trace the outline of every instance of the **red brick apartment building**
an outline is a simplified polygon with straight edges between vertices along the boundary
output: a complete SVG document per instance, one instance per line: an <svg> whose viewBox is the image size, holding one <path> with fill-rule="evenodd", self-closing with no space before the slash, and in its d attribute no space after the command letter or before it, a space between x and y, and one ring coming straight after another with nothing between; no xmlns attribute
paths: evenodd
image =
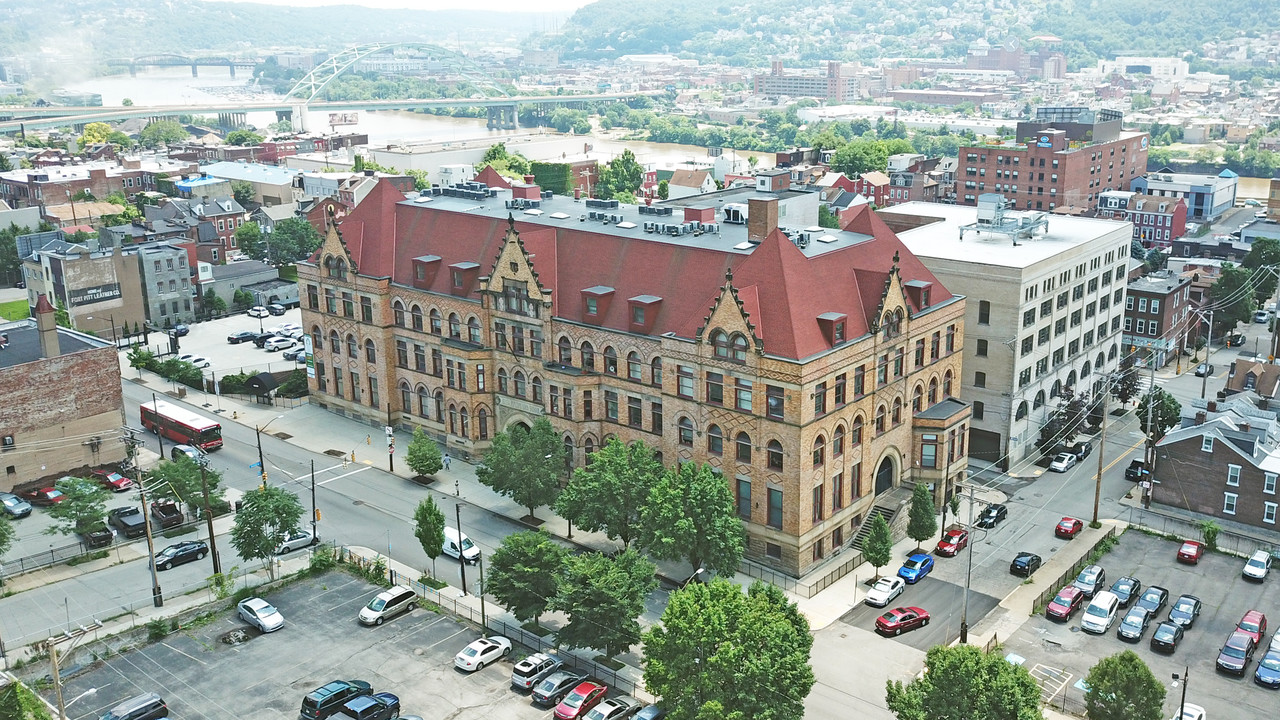
<svg viewBox="0 0 1280 720"><path fill-rule="evenodd" d="M1123 220L1133 223L1133 239L1141 241L1144 247L1167 250L1172 247L1172 242L1182 237L1186 233L1187 203L1181 198L1147 195L1127 190L1113 190L1100 193L1095 217Z"/></svg>

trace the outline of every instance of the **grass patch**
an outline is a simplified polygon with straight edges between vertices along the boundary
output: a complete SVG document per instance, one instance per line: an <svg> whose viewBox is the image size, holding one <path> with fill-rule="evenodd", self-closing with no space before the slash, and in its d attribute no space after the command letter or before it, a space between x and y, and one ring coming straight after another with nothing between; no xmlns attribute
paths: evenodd
<svg viewBox="0 0 1280 720"><path fill-rule="evenodd" d="M520 625L524 630L540 637L546 637L552 634L552 630L541 625L535 621L531 621Z"/></svg>
<svg viewBox="0 0 1280 720"><path fill-rule="evenodd" d="M298 271L296 265L286 265L279 268L279 277L283 280L296 282L298 278Z"/></svg>
<svg viewBox="0 0 1280 720"><path fill-rule="evenodd" d="M107 550L101 550L89 553L75 557L67 561L66 565L73 566L92 561L106 558L109 554Z"/></svg>
<svg viewBox="0 0 1280 720"><path fill-rule="evenodd" d="M161 536L165 538L172 538L179 537L196 532L198 529L198 523L192 523L190 524L168 530L162 533Z"/></svg>
<svg viewBox="0 0 1280 720"><path fill-rule="evenodd" d="M418 578L418 582L423 585L431 588L435 590L439 590L447 586L447 583L437 578L424 574Z"/></svg>
<svg viewBox="0 0 1280 720"><path fill-rule="evenodd" d="M20 299L11 301L0 303L0 317L11 321L25 319L30 317L30 309L26 299Z"/></svg>
<svg viewBox="0 0 1280 720"><path fill-rule="evenodd" d="M607 667L615 671L621 670L625 665L625 664L615 659L602 655L598 655L593 658L594 662Z"/></svg>

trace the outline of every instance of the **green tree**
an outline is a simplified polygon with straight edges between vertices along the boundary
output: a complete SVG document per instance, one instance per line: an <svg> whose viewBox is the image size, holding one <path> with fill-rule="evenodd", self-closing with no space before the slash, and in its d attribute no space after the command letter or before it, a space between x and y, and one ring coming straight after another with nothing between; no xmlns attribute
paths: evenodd
<svg viewBox="0 0 1280 720"><path fill-rule="evenodd" d="M20 681L14 680L0 688L0 720L51 720L51 714L48 709L48 703L43 700Z"/></svg>
<svg viewBox="0 0 1280 720"><path fill-rule="evenodd" d="M867 172L887 170L888 155L901 150L901 146L878 140L858 140L846 144L836 151L831 162L832 169L853 177ZM908 145L907 152L914 150Z"/></svg>
<svg viewBox="0 0 1280 720"><path fill-rule="evenodd" d="M1216 310L1213 317L1216 328L1215 335L1221 336L1225 332L1233 330L1239 322L1249 322L1256 307L1256 292L1253 285L1252 272L1247 268L1224 262L1219 278L1210 288L1209 293Z"/></svg>
<svg viewBox="0 0 1280 720"><path fill-rule="evenodd" d="M657 585L656 566L632 548L611 559L599 553L571 556L565 558L562 582L550 608L568 614L568 622L557 632L557 643L572 648L593 648L601 650L609 658L625 651L641 640L641 630L638 619L644 610L646 597Z"/></svg>
<svg viewBox="0 0 1280 720"><path fill-rule="evenodd" d="M1157 248L1152 248L1145 253L1144 263L1148 271L1156 271L1164 269L1166 263L1169 255Z"/></svg>
<svg viewBox="0 0 1280 720"><path fill-rule="evenodd" d="M651 490L663 474L663 467L656 459L651 448L642 442L625 445L612 436L600 449L593 453L591 464L575 469L569 482L557 499L556 512L579 528L593 532L604 532L609 539L621 539L625 549L639 536L641 509L649 499Z"/></svg>
<svg viewBox="0 0 1280 720"><path fill-rule="evenodd" d="M643 170L632 151L627 148L600 172L595 189L595 196L605 199L617 198L622 195L635 195L641 187L643 180Z"/></svg>
<svg viewBox="0 0 1280 720"><path fill-rule="evenodd" d="M140 133L140 141L145 147L153 148L178 142L188 138L189 134L180 123L169 120L162 120L149 123Z"/></svg>
<svg viewBox="0 0 1280 720"><path fill-rule="evenodd" d="M819 226L825 228L839 229L839 219L836 213L831 210L827 205L819 205L818 212Z"/></svg>
<svg viewBox="0 0 1280 720"><path fill-rule="evenodd" d="M1164 435L1168 429L1178 425L1181 417L1181 405L1169 392L1160 387L1156 387L1141 398L1137 405L1136 412L1141 428L1145 431L1150 427L1150 442L1154 443L1159 441ZM1150 409L1151 423L1148 426L1148 415Z"/></svg>
<svg viewBox="0 0 1280 720"><path fill-rule="evenodd" d="M255 260L263 260L266 255L262 231L258 223L250 221L243 224L234 233L236 240L237 247L249 257Z"/></svg>
<svg viewBox="0 0 1280 720"><path fill-rule="evenodd" d="M135 105L131 98L122 98L122 106L129 107Z"/></svg>
<svg viewBox="0 0 1280 720"><path fill-rule="evenodd" d="M205 315L209 317L224 314L227 309L227 304L222 298L221 299L211 287L204 295L202 299L202 306Z"/></svg>
<svg viewBox="0 0 1280 720"><path fill-rule="evenodd" d="M16 537L16 532L12 524L7 515L0 515L0 557L4 556L12 546L13 541Z"/></svg>
<svg viewBox="0 0 1280 720"><path fill-rule="evenodd" d="M61 327L72 328L72 324L70 316L65 304L61 299L55 300L55 324Z"/></svg>
<svg viewBox="0 0 1280 720"><path fill-rule="evenodd" d="M65 477L55 482L55 488L63 494L64 500L48 507L48 514L56 521L43 532L48 535L56 535L74 533L102 523L105 513L105 504L109 496L108 491L95 481L84 478L72 477Z"/></svg>
<svg viewBox="0 0 1280 720"><path fill-rule="evenodd" d="M938 520L932 495L926 483L917 482L913 491L907 530L908 537L917 540L917 553L921 548L921 543L925 540L931 539L938 531Z"/></svg>
<svg viewBox="0 0 1280 720"><path fill-rule="evenodd" d="M537 621L559 594L564 566L569 553L544 530L517 532L506 536L489 560L484 590L521 622Z"/></svg>
<svg viewBox="0 0 1280 720"><path fill-rule="evenodd" d="M257 145L263 142L264 137L258 133L245 129L237 129L228 133L225 138L226 143L236 146L252 146Z"/></svg>
<svg viewBox="0 0 1280 720"><path fill-rule="evenodd" d="M241 311L247 309L255 304L255 299L252 293L242 289L237 288L233 293L233 304L236 310Z"/></svg>
<svg viewBox="0 0 1280 720"><path fill-rule="evenodd" d="M107 143L114 129L108 124L103 122L93 122L85 125L84 130L78 141L79 147L82 150L89 145L94 144Z"/></svg>
<svg viewBox="0 0 1280 720"><path fill-rule="evenodd" d="M1269 237L1256 237L1251 245L1249 252L1240 264L1251 271L1251 279L1254 285L1256 303L1260 306L1265 305L1269 298L1275 294L1277 286L1277 271L1272 269L1259 272L1259 268L1263 266L1280 267L1280 239Z"/></svg>
<svg viewBox="0 0 1280 720"><path fill-rule="evenodd" d="M443 549L446 520L442 511L435 502L433 497L428 496L419 503L415 510L414 517L414 533L424 551L432 562L432 576L436 575L435 562Z"/></svg>
<svg viewBox="0 0 1280 720"><path fill-rule="evenodd" d="M1166 689L1139 656L1131 650L1126 650L1104 658L1091 668L1085 680L1088 689L1085 694L1088 717L1092 720L1161 720Z"/></svg>
<svg viewBox="0 0 1280 720"><path fill-rule="evenodd" d="M559 480L564 464L564 449L555 430L546 418L538 418L528 430L522 425L516 425L510 431L496 433L484 461L476 470L477 478L492 490L508 497L529 510L528 518L536 520L535 507L554 503L559 490Z"/></svg>
<svg viewBox="0 0 1280 720"><path fill-rule="evenodd" d="M1218 548L1217 541L1221 528L1214 520L1210 519L1201 520L1198 526L1204 543L1211 552Z"/></svg>
<svg viewBox="0 0 1280 720"><path fill-rule="evenodd" d="M274 552L284 534L296 531L303 513L303 508L296 495L278 486L256 487L244 495L231 532L231 543L239 555L246 560L261 560L266 568L270 579L275 580Z"/></svg>
<svg viewBox="0 0 1280 720"><path fill-rule="evenodd" d="M203 493L204 483L207 483L211 502L223 499L226 490L222 486L222 472L208 466L205 467L205 477L203 483L201 477L201 466L193 459L181 454L176 460L161 461L146 479L151 498L158 500L165 499L187 504L190 509L202 508L204 503Z"/></svg>
<svg viewBox="0 0 1280 720"><path fill-rule="evenodd" d="M1025 667L1010 663L999 653L985 653L971 645L944 646L938 645L929 650L925 659L925 671L907 684L889 680L886 689L886 706L901 720L1041 720L1040 689Z"/></svg>
<svg viewBox="0 0 1280 720"><path fill-rule="evenodd" d="M243 207L247 207L252 201L255 195L254 185L248 181L236 180L231 182L232 195L234 200ZM240 228L251 226L257 227L257 223L247 223Z"/></svg>
<svg viewBox="0 0 1280 720"><path fill-rule="evenodd" d="M2 152L0 152L0 172L7 172L13 170L14 168L8 156Z"/></svg>
<svg viewBox="0 0 1280 720"><path fill-rule="evenodd" d="M432 476L443 468L443 457L440 449L436 442L427 436L421 427L416 427L407 450L406 463L418 476Z"/></svg>
<svg viewBox="0 0 1280 720"><path fill-rule="evenodd" d="M705 718L799 718L803 713L803 703L816 681L809 661L813 640L807 620L778 587L756 581L745 592L738 586L718 577L707 584L693 583L671 594L660 623L648 631L644 638L644 682L649 691L662 698L672 720Z"/></svg>
<svg viewBox="0 0 1280 720"><path fill-rule="evenodd" d="M1126 354L1121 361L1117 379L1112 389L1113 395L1123 403L1128 403L1136 396L1139 390L1138 381L1138 369L1135 365L1132 354Z"/></svg>
<svg viewBox="0 0 1280 720"><path fill-rule="evenodd" d="M30 227L20 227L12 222L8 228L0 229L0 272L12 275L21 272L21 259L18 255L16 240L17 236L30 233ZM4 154L0 152L0 159L4 158Z"/></svg>
<svg viewBox="0 0 1280 720"><path fill-rule="evenodd" d="M275 265L285 265L307 258L319 248L323 241L322 237L309 222L301 218L288 218L276 223L272 231L266 239L268 261Z"/></svg>
<svg viewBox="0 0 1280 720"><path fill-rule="evenodd" d="M745 538L742 526L736 515L733 497L723 477L713 473L710 466L689 462L669 468L651 489L647 503L641 509L641 545L657 559L684 560L693 568L711 570L723 575L731 575L737 571L744 552Z"/></svg>
<svg viewBox="0 0 1280 720"><path fill-rule="evenodd" d="M887 522L881 514L875 512L868 522L872 523L863 544L863 556L876 570L875 580L879 580L879 569L889 563L892 558L892 548L893 542L891 532Z"/></svg>

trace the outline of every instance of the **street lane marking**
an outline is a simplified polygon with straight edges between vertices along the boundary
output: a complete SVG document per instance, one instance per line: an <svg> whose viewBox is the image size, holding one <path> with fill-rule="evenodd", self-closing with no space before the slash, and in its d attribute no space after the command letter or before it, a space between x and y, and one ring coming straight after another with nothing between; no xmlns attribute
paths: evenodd
<svg viewBox="0 0 1280 720"><path fill-rule="evenodd" d="M369 466L364 467L359 467L351 471L316 483L319 486L325 485L333 481L353 475L373 468Z"/></svg>

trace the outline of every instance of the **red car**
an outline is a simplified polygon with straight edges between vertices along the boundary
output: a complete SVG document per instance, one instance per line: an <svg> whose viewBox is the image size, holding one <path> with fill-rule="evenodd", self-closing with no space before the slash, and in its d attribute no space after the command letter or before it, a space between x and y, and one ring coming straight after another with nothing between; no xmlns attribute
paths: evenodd
<svg viewBox="0 0 1280 720"><path fill-rule="evenodd" d="M1193 565L1197 564L1205 552L1205 548L1203 544L1195 541L1187 541L1182 544L1177 554L1177 561Z"/></svg>
<svg viewBox="0 0 1280 720"><path fill-rule="evenodd" d="M1261 611L1255 610L1249 610L1242 618L1238 625L1237 631L1244 633L1252 637L1256 643L1260 643L1262 636L1266 634L1267 626L1266 616Z"/></svg>
<svg viewBox="0 0 1280 720"><path fill-rule="evenodd" d="M1082 520L1069 517L1065 517L1056 525L1055 534L1058 538L1072 539L1082 531L1083 527L1083 522Z"/></svg>
<svg viewBox="0 0 1280 720"><path fill-rule="evenodd" d="M133 481L117 473L104 469L98 469L91 472L96 480L107 489L116 492L124 492L134 487Z"/></svg>
<svg viewBox="0 0 1280 720"><path fill-rule="evenodd" d="M1051 619L1068 620L1081 607L1085 594L1078 588L1071 585L1062 589L1046 608L1046 617Z"/></svg>
<svg viewBox="0 0 1280 720"><path fill-rule="evenodd" d="M937 544L935 549L937 554L941 556L953 557L966 547L969 539L969 535L967 531L962 529L953 529L948 531Z"/></svg>
<svg viewBox="0 0 1280 720"><path fill-rule="evenodd" d="M886 612L876 620L875 625L877 631L883 634L895 635L928 625L930 618L929 613L920 607L899 607Z"/></svg>
<svg viewBox="0 0 1280 720"><path fill-rule="evenodd" d="M65 499L65 495L58 490L51 487L46 487L22 493L22 497L33 505L37 506L48 507L61 502Z"/></svg>
<svg viewBox="0 0 1280 720"><path fill-rule="evenodd" d="M573 720L585 716L588 711L603 700L607 692L607 688L603 685L588 681L581 683L560 702L554 710L554 717L560 720Z"/></svg>

